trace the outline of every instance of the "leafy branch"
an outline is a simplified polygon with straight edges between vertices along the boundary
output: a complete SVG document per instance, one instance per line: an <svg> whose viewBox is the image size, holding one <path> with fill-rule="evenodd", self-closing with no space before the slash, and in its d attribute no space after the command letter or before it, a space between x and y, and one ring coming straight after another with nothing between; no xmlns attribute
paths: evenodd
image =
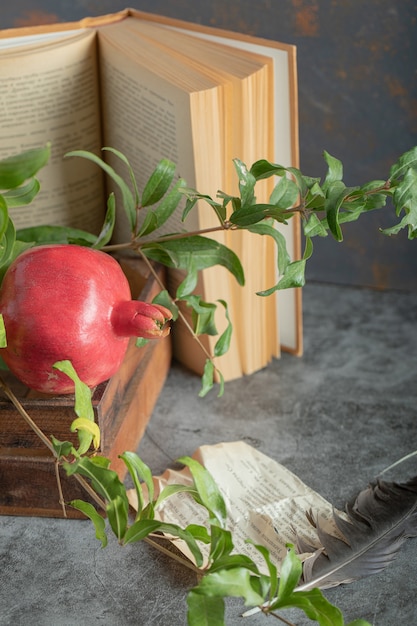
<svg viewBox="0 0 417 626"><path fill-rule="evenodd" d="M163 288L156 301L172 310L173 319L185 318L177 305L183 301L192 312L192 325L186 322L195 339L203 334L218 335L215 320L219 304L226 317L226 329L218 338L211 356L200 342L207 358L200 395L204 395L212 388L216 377L220 382L220 396L223 392L223 378L214 361L229 349L232 331L227 302L208 303L195 293L199 272L210 267L224 266L241 286L246 281L239 257L228 247L207 236L217 231L247 230L258 235L272 237L276 245L277 282L257 295L268 296L279 290L305 285L305 266L313 251L313 238L331 235L338 241L343 241L342 225L357 220L364 213L385 207L389 198L398 220L392 227L381 230L385 235L393 235L406 228L410 239L417 237L417 147L403 154L391 168L387 179L371 181L361 186L347 187L343 181L343 165L338 159L324 152L327 171L323 180L305 175L298 169L258 159L249 169L239 158L234 160L239 192L235 197L220 190L214 198L188 187L183 179L176 179L175 164L165 158L160 161L141 191L126 156L113 148L102 149L113 153L127 170L128 182L101 158L93 153L81 150L68 153L66 158L86 158L99 166L120 190L122 206L130 226L130 240L116 244L111 242L117 215L114 193L109 194L103 225L98 235L74 228L44 225L16 230L8 209L29 204L41 188L35 174L49 161L50 149L48 145L42 148L28 151L0 162L0 204L0 280L14 258L27 248L46 243L74 243L110 252L128 249L135 251L149 263L153 261L184 272L185 278L171 295ZM166 232L171 216L181 210L183 223L198 202L209 204L218 225L199 231ZM282 229L296 215L301 215L305 239L305 247L301 259L290 259ZM274 177L275 185L266 204L256 201L256 187L260 180Z"/></svg>

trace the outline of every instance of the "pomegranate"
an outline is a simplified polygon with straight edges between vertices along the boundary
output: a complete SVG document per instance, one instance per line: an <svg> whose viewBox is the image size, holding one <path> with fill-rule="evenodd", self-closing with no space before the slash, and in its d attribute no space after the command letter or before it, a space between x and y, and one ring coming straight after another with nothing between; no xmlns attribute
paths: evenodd
<svg viewBox="0 0 417 626"><path fill-rule="evenodd" d="M170 311L164 307L132 300L128 282L117 261L106 253L89 248L69 244L55 245L50 244L32 248L22 253L7 270L0 289L0 308L6 331L7 347L0 349L0 354L14 375L32 389L50 394L65 394L74 392L73 382L64 374L52 367L55 362L66 359L71 361L80 379L91 387L109 378L117 371L124 357L130 337L159 338L169 334Z"/></svg>

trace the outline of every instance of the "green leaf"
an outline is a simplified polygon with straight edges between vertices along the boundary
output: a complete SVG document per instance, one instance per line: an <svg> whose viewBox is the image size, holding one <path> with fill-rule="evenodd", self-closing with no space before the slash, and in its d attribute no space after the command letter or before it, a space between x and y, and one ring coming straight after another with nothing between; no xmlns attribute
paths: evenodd
<svg viewBox="0 0 417 626"><path fill-rule="evenodd" d="M193 589L193 592L203 594L210 597L243 597L245 605L254 606L261 605L265 599L257 592L255 583L259 581L259 578L252 575L247 568L238 568L228 569L206 574L203 578L198 586Z"/></svg>
<svg viewBox="0 0 417 626"><path fill-rule="evenodd" d="M258 575L259 571L256 565L253 560L249 557L245 555L239 554L229 554L219 557L210 565L209 572L211 573L220 570L239 568L246 568L251 572Z"/></svg>
<svg viewBox="0 0 417 626"><path fill-rule="evenodd" d="M277 598L279 602L283 601L293 592L299 581L302 574L302 565L300 560L296 554L293 546L289 544L287 554L283 560L281 566ZM275 594L275 591L272 595L272 598Z"/></svg>
<svg viewBox="0 0 417 626"><path fill-rule="evenodd" d="M198 191L192 188L186 187L181 187L179 191L183 195L187 198L186 205L183 212L182 217L182 221L184 221L197 202L201 200L205 202L211 206L215 212L219 220L220 224L223 224L226 218L226 210L224 204L220 204L215 200L212 199L211 196L199 193ZM219 191L219 196L221 193Z"/></svg>
<svg viewBox="0 0 417 626"><path fill-rule="evenodd" d="M165 194L168 190L174 178L176 166L173 162L167 159L162 159L157 165L155 169L146 183L142 193L141 205L144 207L152 205L159 201Z"/></svg>
<svg viewBox="0 0 417 626"><path fill-rule="evenodd" d="M188 626L225 626L224 618L225 606L224 599L217 597L210 597L192 590L187 594L187 606L188 604L187 620Z"/></svg>
<svg viewBox="0 0 417 626"><path fill-rule="evenodd" d="M227 326L215 344L213 353L215 357L219 357L226 353L230 347L230 343L233 330L231 320L229 315L227 303L223 300L219 300L220 304L224 307L227 321Z"/></svg>
<svg viewBox="0 0 417 626"><path fill-rule="evenodd" d="M206 360L202 377L202 384L201 389L199 393L199 397L205 397L209 391L213 388L214 384L214 374L215 370L214 365L210 358Z"/></svg>
<svg viewBox="0 0 417 626"><path fill-rule="evenodd" d="M63 360L55 363L53 367L64 373L74 382L75 388L75 402L74 409L77 416L85 418L94 422L94 412L91 399L91 390L85 383L81 381L72 364L69 360Z"/></svg>
<svg viewBox="0 0 417 626"><path fill-rule="evenodd" d="M330 231L337 241L341 242L343 239L342 231L339 224L339 211L347 193L347 189L342 181L333 181L329 186L324 206L328 224Z"/></svg>
<svg viewBox="0 0 417 626"><path fill-rule="evenodd" d="M0 239L5 234L8 224L9 220L8 207L6 201L2 195L0 195Z"/></svg>
<svg viewBox="0 0 417 626"><path fill-rule="evenodd" d="M57 454L58 458L68 456L73 453L74 447L72 443L68 441L61 442L52 435L51 434L50 439L56 454Z"/></svg>
<svg viewBox="0 0 417 626"><path fill-rule="evenodd" d="M138 499L139 506L138 509L138 513L140 513L144 505L144 499L142 487L140 481L142 480L146 485L148 492L149 501L152 501L154 497L154 484L151 470L135 452L126 451L119 456L125 463L134 484Z"/></svg>
<svg viewBox="0 0 417 626"><path fill-rule="evenodd" d="M416 146L401 155L395 164L391 167L390 172L390 179L396 179L404 176L407 171L411 168L416 169L417 167L417 146Z"/></svg>
<svg viewBox="0 0 417 626"><path fill-rule="evenodd" d="M202 300L201 296L197 295L187 295L182 298L192 310L193 331L197 335L203 334L212 335L216 335L217 331L214 320L214 316L217 308L215 304L206 302ZM180 297L178 291L177 292L177 297Z"/></svg>
<svg viewBox="0 0 417 626"><path fill-rule="evenodd" d="M85 241L85 245L91 246L96 242L97 238L95 235L83 230L64 226L44 225L37 226L18 229L16 235L19 240L25 242L40 245L52 243L72 243L75 241Z"/></svg>
<svg viewBox="0 0 417 626"><path fill-rule="evenodd" d="M173 321L177 321L179 312L178 307L173 301L168 291L169 290L163 290L153 298L152 303L161 305L171 311Z"/></svg>
<svg viewBox="0 0 417 626"><path fill-rule="evenodd" d="M5 328L4 319L1 313L0 314L0 348L4 348L7 347L6 329Z"/></svg>
<svg viewBox="0 0 417 626"><path fill-rule="evenodd" d="M16 239L16 234L14 225L11 219L8 219L5 231L3 235L0 239L0 267L7 266L11 263L13 256L13 251L15 247Z"/></svg>
<svg viewBox="0 0 417 626"><path fill-rule="evenodd" d="M235 158L233 161L238 177L239 181L239 187L241 202L241 208L246 207L254 204L255 200L254 190L255 190L256 179L254 175L248 170L246 165L239 159Z"/></svg>
<svg viewBox="0 0 417 626"><path fill-rule="evenodd" d="M121 191L123 206L124 209L128 218L131 230L133 233L136 223L136 206L135 199L129 187L120 175L118 175L114 169L103 161L100 157L90 152L81 150L77 150L66 153L65 157L79 157L84 158L93 162L99 166L117 185Z"/></svg>
<svg viewBox="0 0 417 626"><path fill-rule="evenodd" d="M253 544L256 549L261 553L264 559L268 569L270 583L269 596L271 600L277 595L278 585L281 585L282 579L279 581L277 567L271 560L269 550L265 546L257 544ZM299 575L295 584L296 585L300 577Z"/></svg>
<svg viewBox="0 0 417 626"><path fill-rule="evenodd" d="M42 168L47 164L50 156L50 144L47 144L45 147L29 150L13 156L4 159L0 161L0 189L6 190L17 188L27 180L32 177Z"/></svg>
<svg viewBox="0 0 417 626"><path fill-rule="evenodd" d="M103 147L102 150L104 151L108 151L112 153L120 159L127 167L129 175L135 194L135 203L137 207L139 205L140 199L138 188L135 176L132 168L127 158L124 154L117 150L111 147Z"/></svg>
<svg viewBox="0 0 417 626"><path fill-rule="evenodd" d="M287 207L282 208L270 203L264 203L262 204L255 204L241 208L239 208L232 213L230 217L230 222L242 228L251 226L267 218L272 218L280 223L286 224L288 219L293 215L290 213L286 213L287 209L291 208L292 204Z"/></svg>
<svg viewBox="0 0 417 626"><path fill-rule="evenodd" d="M179 179L170 192L164 197L156 208L152 210L149 210L147 214L138 236L143 237L151 233L162 226L169 218L174 213L183 197L180 190L185 184L184 179Z"/></svg>
<svg viewBox="0 0 417 626"><path fill-rule="evenodd" d="M128 508L125 504L125 499L118 495L116 497L109 501L106 508L106 512L108 517L109 523L113 531L119 542L123 540L126 532L128 519Z"/></svg>
<svg viewBox="0 0 417 626"><path fill-rule="evenodd" d="M105 532L105 521L101 515L97 512L93 505L84 501L76 499L70 502L69 505L83 513L93 522L95 529L95 535L98 540L101 541L102 547L103 548L107 546L107 536Z"/></svg>
<svg viewBox="0 0 417 626"><path fill-rule="evenodd" d="M107 467L109 460L105 458L101 458L97 456L90 458L85 456L78 459L75 463L67 464L63 464L68 475L76 473L90 479L93 489L108 502L110 502L120 496L120 499L127 512L129 507L125 486L121 482L117 473Z"/></svg>
<svg viewBox="0 0 417 626"><path fill-rule="evenodd" d="M137 348L141 348L148 344L150 340L142 337L139 337L135 338L135 345Z"/></svg>
<svg viewBox="0 0 417 626"><path fill-rule="evenodd" d="M188 254L188 258L187 263L184 269L186 269L185 277L178 286L176 292L176 298L182 300L180 299L185 299L190 296L195 289L197 285L198 279L198 271L192 254Z"/></svg>
<svg viewBox="0 0 417 626"><path fill-rule="evenodd" d="M135 521L126 532L124 539L124 545L142 540L152 533L158 532L174 536L184 541L192 554L198 568L203 564L203 557L196 541L192 534L178 526L174 524L166 523L155 520L144 519Z"/></svg>
<svg viewBox="0 0 417 626"><path fill-rule="evenodd" d="M75 399L74 410L77 416L86 420L88 427L88 422L94 424L95 430L83 427L84 423L75 420L71 428L77 431L79 442L77 453L81 455L87 452L92 442L97 443L97 432L98 426L94 422L94 412L91 399L91 389L84 383L80 380L71 362L67 360L63 360L55 363L53 367L64 373L74 382L75 388Z"/></svg>
<svg viewBox="0 0 417 626"><path fill-rule="evenodd" d="M278 164L274 164L264 159L262 159L255 162L251 167L250 171L255 178L259 180L271 177L272 175L285 176L288 169Z"/></svg>
<svg viewBox="0 0 417 626"><path fill-rule="evenodd" d="M211 561L215 562L219 559L224 557L228 557L232 551L234 547L231 531L225 529L218 526L213 525L211 528L211 540L210 557Z"/></svg>
<svg viewBox="0 0 417 626"><path fill-rule="evenodd" d="M38 193L40 189L40 183L36 178L32 178L27 183L16 188L5 192L3 196L9 208L13 208L22 206L30 204L35 197Z"/></svg>
<svg viewBox="0 0 417 626"><path fill-rule="evenodd" d="M285 237L269 220L252 226L247 229L253 233L270 236L275 240L277 248L277 263L278 271L280 275L284 274L291 260L287 250Z"/></svg>
<svg viewBox="0 0 417 626"><path fill-rule="evenodd" d="M403 228L408 227L409 233L409 240L417 237L417 169L409 169L406 172L402 181L395 189L393 197L393 201L395 206L397 215L404 211L405 215L397 225L383 230L384 234L396 234Z"/></svg>
<svg viewBox="0 0 417 626"><path fill-rule="evenodd" d="M193 265L196 271L202 270L217 265L223 266L232 273L240 285L244 285L244 273L240 260L234 252L225 246L212 239L198 235L192 235L185 238L168 240L163 242L146 243L140 248L146 257L159 262L169 267L181 269L187 269L190 263L190 257L192 256Z"/></svg>
<svg viewBox="0 0 417 626"><path fill-rule="evenodd" d="M299 193L299 189L294 181L285 176L282 176L276 185L269 199L270 203L282 209L288 209L292 207L297 200Z"/></svg>
<svg viewBox="0 0 417 626"><path fill-rule="evenodd" d="M309 217L307 222L304 223L304 228L303 228L305 236L311 237L316 236L324 237L328 235L326 225L327 227L327 220L320 220L316 213L312 213Z"/></svg>
<svg viewBox="0 0 417 626"><path fill-rule="evenodd" d="M323 595L319 589L314 589L306 592L300 591L294 591L291 595L287 596L280 602L273 602L269 608L272 611L284 608L298 608L304 612L306 616L313 620L318 622L322 626L344 626L343 616L340 610L329 602Z"/></svg>
<svg viewBox="0 0 417 626"><path fill-rule="evenodd" d="M340 160L330 155L328 152L324 151L324 158L328 166L328 170L324 181L322 187L325 192L336 182L342 181L343 175L343 166Z"/></svg>
<svg viewBox="0 0 417 626"><path fill-rule="evenodd" d="M99 249L106 245L110 240L112 236L114 229L116 218L116 206L115 197L112 192L109 196L107 203L107 209L103 226L100 233L97 238L92 247L96 249Z"/></svg>
<svg viewBox="0 0 417 626"><path fill-rule="evenodd" d="M186 465L189 469L193 478L194 484L199 496L200 502L210 513L210 519L211 523L224 528L226 523L227 514L225 502L213 478L206 468L204 468L198 461L186 456L177 459L178 462Z"/></svg>
<svg viewBox="0 0 417 626"><path fill-rule="evenodd" d="M178 484L170 484L166 485L160 493L155 503L155 510L159 507L163 501L179 493L189 493L194 497L198 495L195 488L189 486ZM193 536L196 538L193 532L192 532Z"/></svg>

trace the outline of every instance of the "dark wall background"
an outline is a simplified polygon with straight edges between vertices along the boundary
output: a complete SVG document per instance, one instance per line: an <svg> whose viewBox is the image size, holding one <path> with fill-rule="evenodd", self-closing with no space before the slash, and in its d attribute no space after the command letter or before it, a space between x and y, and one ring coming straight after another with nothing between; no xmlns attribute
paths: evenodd
<svg viewBox="0 0 417 626"><path fill-rule="evenodd" d="M348 185L360 184L372 179L388 177L389 168L401 153L417 144L417 0L129 0L128 5L134 8L296 44L298 48L300 134L301 167L304 173L320 177L325 170L321 155L324 149L343 161L345 168L345 180ZM372 214L345 228L345 241L340 245L329 238L317 240L307 276L309 280L317 280L380 288L417 289L417 243L408 240L405 232L391 239L379 233L378 229L393 224L394 217L389 210ZM124 0L12 0L0 9L0 28L40 23L76 20L89 15L98 15L123 9L127 5Z"/></svg>

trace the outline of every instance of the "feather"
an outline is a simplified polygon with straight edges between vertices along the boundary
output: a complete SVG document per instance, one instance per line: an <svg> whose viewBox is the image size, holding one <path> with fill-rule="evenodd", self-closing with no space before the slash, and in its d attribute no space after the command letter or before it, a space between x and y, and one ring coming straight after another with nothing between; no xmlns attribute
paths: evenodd
<svg viewBox="0 0 417 626"><path fill-rule="evenodd" d="M319 523L315 523L318 535L322 548L316 550L298 537L297 546L300 552L313 552L313 556L306 560L303 566L303 579L297 590L307 590L317 587L323 589L352 581L381 571L394 560L406 538L417 536L417 476L402 484L378 480L372 483L355 498L346 504L344 515L338 512L333 513L335 523L342 537L336 537L323 530Z"/></svg>

